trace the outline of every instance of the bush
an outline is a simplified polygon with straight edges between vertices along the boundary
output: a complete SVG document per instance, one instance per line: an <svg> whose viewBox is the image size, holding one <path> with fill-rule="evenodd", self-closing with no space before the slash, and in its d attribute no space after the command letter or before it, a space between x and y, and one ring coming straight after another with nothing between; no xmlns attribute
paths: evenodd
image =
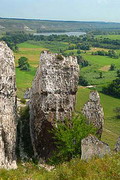
<svg viewBox="0 0 120 180"><path fill-rule="evenodd" d="M103 73L101 72L99 72L99 78L103 78Z"/></svg>
<svg viewBox="0 0 120 180"><path fill-rule="evenodd" d="M82 86L88 86L89 84L87 80L86 81L85 77L81 76L79 78L79 83L78 84Z"/></svg>
<svg viewBox="0 0 120 180"><path fill-rule="evenodd" d="M77 54L81 54L81 51L79 50L77 50Z"/></svg>
<svg viewBox="0 0 120 180"><path fill-rule="evenodd" d="M77 60L78 64L82 67L80 68L86 67L90 65L88 61L83 59L84 58L80 55L77 56Z"/></svg>
<svg viewBox="0 0 120 180"><path fill-rule="evenodd" d="M57 124L57 128L55 127L52 131L53 134L56 141L57 151L56 149L54 156L49 160L53 163L57 163L67 161L77 156L80 156L81 152L81 140L87 136L92 133L95 134L95 129L91 126L93 125L88 125L86 124L86 120L84 116L80 114L79 115L75 115L72 119L73 120L65 120L64 123L59 123Z"/></svg>
<svg viewBox="0 0 120 180"><path fill-rule="evenodd" d="M120 78L116 78L118 79L113 80L113 82L106 87L103 87L102 90L103 93L114 96L115 97L120 98Z"/></svg>
<svg viewBox="0 0 120 180"><path fill-rule="evenodd" d="M111 64L110 69L110 71L114 71L115 69L115 65L113 64Z"/></svg>
<svg viewBox="0 0 120 180"><path fill-rule="evenodd" d="M18 66L19 64L18 69L19 67L21 71L22 70L29 71L29 68L30 66L28 62L28 58L24 57L20 57L18 60Z"/></svg>
<svg viewBox="0 0 120 180"><path fill-rule="evenodd" d="M117 77L120 77L120 69L118 70L117 71Z"/></svg>
<svg viewBox="0 0 120 180"><path fill-rule="evenodd" d="M120 118L120 107L116 107L114 110L115 114L116 112L116 116L119 120Z"/></svg>

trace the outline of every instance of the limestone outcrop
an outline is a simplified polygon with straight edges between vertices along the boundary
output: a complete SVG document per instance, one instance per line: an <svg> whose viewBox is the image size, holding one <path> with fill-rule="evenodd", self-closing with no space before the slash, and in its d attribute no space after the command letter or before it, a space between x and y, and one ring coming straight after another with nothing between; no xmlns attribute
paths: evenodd
<svg viewBox="0 0 120 180"><path fill-rule="evenodd" d="M115 149L114 149L116 152L120 152L120 135L115 146Z"/></svg>
<svg viewBox="0 0 120 180"><path fill-rule="evenodd" d="M81 142L81 153L82 151L81 159L86 160L88 160L94 157L98 157L101 158L105 155L110 153L110 149L108 145L109 144L107 144L103 142L98 140L97 137L96 137L92 135L87 136L89 137L84 138Z"/></svg>
<svg viewBox="0 0 120 180"><path fill-rule="evenodd" d="M15 70L14 57L12 52L9 47L4 43L6 42L0 42L0 168L13 169L17 168L16 163L15 149L16 143L16 94L15 75Z"/></svg>
<svg viewBox="0 0 120 180"><path fill-rule="evenodd" d="M84 115L85 115L88 120L89 125L90 124L93 124L96 129L97 127L96 133L97 137L99 137L100 138L102 134L104 121L104 114L103 109L100 103L100 97L97 91L94 91L90 92L90 93L88 102L84 105L83 111L82 111Z"/></svg>
<svg viewBox="0 0 120 180"><path fill-rule="evenodd" d="M50 132L53 126L57 126L57 122L61 121L62 122L66 118L70 119L74 110L76 97L77 88L79 75L79 66L78 66L76 57L64 57L60 55L49 53L51 52L44 51L41 55L40 60L40 64L37 71L36 76L33 83L31 91L30 100L30 120L31 132L32 142L34 150L34 154L40 158L45 159L49 157L54 148L54 138L53 140L52 135Z"/></svg>

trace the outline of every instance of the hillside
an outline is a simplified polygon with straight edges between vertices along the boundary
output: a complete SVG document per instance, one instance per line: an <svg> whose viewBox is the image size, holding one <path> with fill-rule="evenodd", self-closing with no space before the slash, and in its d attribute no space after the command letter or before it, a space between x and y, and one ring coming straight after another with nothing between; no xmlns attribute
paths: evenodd
<svg viewBox="0 0 120 180"><path fill-rule="evenodd" d="M82 31L86 32L91 31L97 30L100 31L100 30L105 31L109 30L110 31L119 31L120 29L120 23L116 23L98 22L93 22L75 21L58 21L46 20L28 19L23 19L5 18L0 18L0 34L5 33L3 32L16 31L24 31L28 33L41 32L57 32Z"/></svg>

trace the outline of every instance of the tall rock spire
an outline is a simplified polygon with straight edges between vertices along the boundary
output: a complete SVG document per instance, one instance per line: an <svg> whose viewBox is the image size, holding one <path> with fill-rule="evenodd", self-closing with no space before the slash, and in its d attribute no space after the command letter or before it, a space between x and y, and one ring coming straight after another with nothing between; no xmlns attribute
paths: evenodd
<svg viewBox="0 0 120 180"><path fill-rule="evenodd" d="M97 91L94 91L90 92L90 93L88 102L84 105L83 112L84 116L85 115L88 120L88 121L89 124L93 124L96 129L97 127L96 134L99 138L100 138L102 134L103 128L104 118L104 114L103 109L100 103L100 97Z"/></svg>
<svg viewBox="0 0 120 180"><path fill-rule="evenodd" d="M0 168L10 169L14 169L17 167L16 164L15 148L16 144L16 94L15 75L15 70L14 57L12 52L9 47L4 43L6 42L0 42Z"/></svg>
<svg viewBox="0 0 120 180"><path fill-rule="evenodd" d="M37 71L33 84L31 91L30 108L30 116L31 134L33 145L35 155L41 158L45 159L49 157L51 153L54 148L54 144L53 141L54 141L50 132L53 126L57 126L57 122L60 121L62 122L66 118L70 119L72 116L72 112L74 111L76 96L78 82L79 74L79 67L77 63L77 59L74 57L64 57L60 55L49 53L51 52L44 51L41 55L40 60L40 64Z"/></svg>

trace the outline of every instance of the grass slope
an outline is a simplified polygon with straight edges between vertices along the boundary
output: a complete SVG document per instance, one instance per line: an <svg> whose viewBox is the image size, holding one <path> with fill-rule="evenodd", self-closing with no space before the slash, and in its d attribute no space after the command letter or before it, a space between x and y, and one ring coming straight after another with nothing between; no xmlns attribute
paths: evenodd
<svg viewBox="0 0 120 180"><path fill-rule="evenodd" d="M81 69L81 75L82 75L87 79L90 84L95 85L106 85L116 78L117 73L116 73L119 68L120 70L120 57L119 59L115 59L103 56L100 56L92 55L88 53L84 54L83 55L84 59L86 59L90 64L90 66L86 67ZM111 64L115 64L115 68L116 67L114 71L109 71L109 66L110 68ZM99 74L102 70L103 76L103 78L99 78ZM104 69L106 69L107 68L106 72Z"/></svg>
<svg viewBox="0 0 120 180"><path fill-rule="evenodd" d="M115 154L111 156L107 156L102 159L93 159L87 162L83 161L78 158L79 159L74 159L69 162L56 166L55 169L50 172L47 171L39 166L32 163L24 163L21 165L19 165L17 170L12 170L8 171L4 170L0 170L0 180L47 180L119 180L120 178L120 154Z"/></svg>

